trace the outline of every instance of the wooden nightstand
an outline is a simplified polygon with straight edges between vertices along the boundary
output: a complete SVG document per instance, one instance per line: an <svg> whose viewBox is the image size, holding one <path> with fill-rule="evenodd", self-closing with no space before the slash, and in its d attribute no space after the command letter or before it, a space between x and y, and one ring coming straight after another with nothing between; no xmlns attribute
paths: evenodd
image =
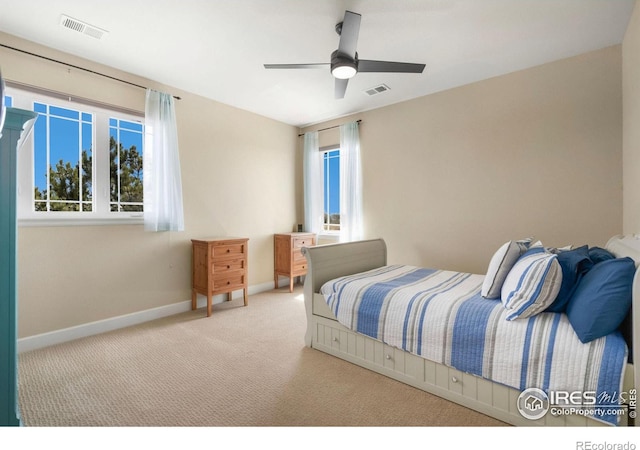
<svg viewBox="0 0 640 450"><path fill-rule="evenodd" d="M274 234L274 280L276 290L279 286L278 279L279 275L289 277L289 291L293 291L294 278L307 274L307 260L301 252L302 247L314 246L316 238L314 233L297 232Z"/></svg>
<svg viewBox="0 0 640 450"><path fill-rule="evenodd" d="M197 240L192 238L192 310L197 309L197 294L207 295L207 317L211 316L212 310L212 295L227 293L229 302L231 300L233 291L242 289L244 293L244 305L248 306L248 270L247 266L248 256L248 238L231 238L226 237Z"/></svg>

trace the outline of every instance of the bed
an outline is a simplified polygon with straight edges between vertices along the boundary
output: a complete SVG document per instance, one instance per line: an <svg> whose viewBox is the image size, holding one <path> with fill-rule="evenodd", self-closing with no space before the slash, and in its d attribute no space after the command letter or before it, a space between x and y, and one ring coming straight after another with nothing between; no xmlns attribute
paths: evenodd
<svg viewBox="0 0 640 450"><path fill-rule="evenodd" d="M508 308L503 299L485 298L488 275L469 274L403 265L388 265L385 240L374 239L302 248L309 266L304 285L305 308L307 316L306 345L513 425L580 426L618 426L635 425L635 388L640 381L632 363L639 356L638 341L638 308L632 308L623 325L605 336L587 339L573 331L575 313L546 311L549 305L517 309ZM625 260L632 302L640 298L640 279L636 273L640 255L640 238L636 236L616 236L609 240L604 250L616 258L616 263ZM535 245L528 245L515 260L522 262L531 251ZM511 354L526 367L511 367ZM587 286L586 277L575 285Z"/></svg>

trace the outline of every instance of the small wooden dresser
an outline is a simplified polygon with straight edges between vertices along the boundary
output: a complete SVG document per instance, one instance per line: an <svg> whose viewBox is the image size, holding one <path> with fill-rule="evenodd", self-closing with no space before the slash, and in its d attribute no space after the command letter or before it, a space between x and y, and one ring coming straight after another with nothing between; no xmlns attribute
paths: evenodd
<svg viewBox="0 0 640 450"><path fill-rule="evenodd" d="M248 238L239 238L223 237L198 240L192 238L192 310L197 309L197 294L207 295L207 317L211 316L212 310L212 295L227 293L229 302L231 300L233 291L242 289L244 293L244 305L248 306L248 269L247 265L248 257Z"/></svg>
<svg viewBox="0 0 640 450"><path fill-rule="evenodd" d="M274 234L274 274L275 288L278 289L279 285L278 280L279 276L289 277L289 291L293 291L294 278L307 274L307 262L305 257L301 251L301 247L307 247L314 246L316 238L314 233L297 232Z"/></svg>

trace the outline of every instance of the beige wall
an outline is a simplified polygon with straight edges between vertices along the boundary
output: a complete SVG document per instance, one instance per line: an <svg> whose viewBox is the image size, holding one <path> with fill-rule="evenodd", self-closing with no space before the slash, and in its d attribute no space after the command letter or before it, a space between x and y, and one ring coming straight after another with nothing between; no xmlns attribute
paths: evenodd
<svg viewBox="0 0 640 450"><path fill-rule="evenodd" d="M184 301L190 299L191 238L215 236L240 236L249 238L249 285L256 286L273 283L273 233L292 230L297 218L299 157L297 151L297 128L124 73L62 54L1 33L3 43L75 64L180 96L182 100L176 102L185 211L185 232L148 233L139 225L50 227L19 227L19 337L25 337ZM144 90L109 80L9 50L0 47L0 61L4 76L8 79L144 111Z"/></svg>
<svg viewBox="0 0 640 450"><path fill-rule="evenodd" d="M626 32L623 44L623 109L624 113L623 130L623 156L624 160L623 177L624 192L623 199L624 210L623 229L625 234L640 233L640 8L636 5Z"/></svg>
<svg viewBox="0 0 640 450"><path fill-rule="evenodd" d="M573 244L604 245L609 237L622 231L622 136L621 47L616 46L341 119L308 127L305 132L361 118L361 146L363 167L365 231L367 237L383 237L387 242L390 262L412 264L483 273L493 252L506 240L534 235L550 246ZM338 142L338 134L334 130L320 133L322 145Z"/></svg>

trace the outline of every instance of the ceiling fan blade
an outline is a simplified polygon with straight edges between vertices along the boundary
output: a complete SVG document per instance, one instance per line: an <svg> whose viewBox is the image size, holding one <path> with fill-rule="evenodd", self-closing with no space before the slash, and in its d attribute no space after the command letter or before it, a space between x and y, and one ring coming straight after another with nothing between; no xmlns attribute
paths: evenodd
<svg viewBox="0 0 640 450"><path fill-rule="evenodd" d="M338 52L355 60L356 51L361 19L361 15L350 11L345 11L345 15L342 24L340 35L340 39L338 48Z"/></svg>
<svg viewBox="0 0 640 450"><path fill-rule="evenodd" d="M346 91L348 83L348 79L340 79L336 78L335 81L334 96L336 99L340 99L344 98Z"/></svg>
<svg viewBox="0 0 640 450"><path fill-rule="evenodd" d="M330 69L330 63L312 63L310 64L264 64L264 69Z"/></svg>
<svg viewBox="0 0 640 450"><path fill-rule="evenodd" d="M425 64L421 64L398 62L385 61L365 60L358 60L358 72L384 72L407 73L422 73L425 67Z"/></svg>

